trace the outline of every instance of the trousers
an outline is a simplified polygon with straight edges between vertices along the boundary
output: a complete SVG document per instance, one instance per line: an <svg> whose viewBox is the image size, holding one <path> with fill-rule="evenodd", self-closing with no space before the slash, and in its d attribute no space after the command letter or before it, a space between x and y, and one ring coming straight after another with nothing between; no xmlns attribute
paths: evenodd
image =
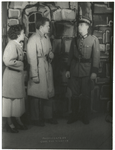
<svg viewBox="0 0 115 150"><path fill-rule="evenodd" d="M81 109L80 109L82 114L88 117L90 112L91 98L91 81L90 77L71 77L69 82L69 86L72 92L72 111L73 109L75 113L75 109L77 113L78 111L78 109L80 108L79 104L80 106L79 100L81 99Z"/></svg>
<svg viewBox="0 0 115 150"><path fill-rule="evenodd" d="M33 120L40 120L41 118L44 119L51 119L53 116L53 101L51 100L45 100L43 99L30 96L29 95L30 108L29 106L30 110L29 108L30 112L30 119Z"/></svg>

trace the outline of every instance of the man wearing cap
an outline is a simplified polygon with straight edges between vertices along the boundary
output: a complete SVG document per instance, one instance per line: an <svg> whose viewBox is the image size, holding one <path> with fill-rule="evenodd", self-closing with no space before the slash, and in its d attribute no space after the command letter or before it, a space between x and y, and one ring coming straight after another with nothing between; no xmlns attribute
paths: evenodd
<svg viewBox="0 0 115 150"><path fill-rule="evenodd" d="M79 102L80 96L81 94L81 118L83 123L85 124L89 124L89 119L91 104L91 82L96 79L99 65L100 56L99 43L98 39L94 35L90 35L88 32L91 22L88 18L84 17L83 17L79 19L78 26L78 30L79 34L77 37L73 38L73 40L71 44L70 53L69 51L68 65L66 75L67 78L71 78L69 80L69 86L72 92L72 98L71 103L72 109L72 113L67 123L70 124L78 120Z"/></svg>

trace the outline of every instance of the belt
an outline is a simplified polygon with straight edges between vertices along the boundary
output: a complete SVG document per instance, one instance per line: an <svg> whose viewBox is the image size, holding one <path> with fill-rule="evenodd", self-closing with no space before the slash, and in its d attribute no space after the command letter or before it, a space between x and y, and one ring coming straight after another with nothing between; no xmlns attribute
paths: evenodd
<svg viewBox="0 0 115 150"><path fill-rule="evenodd" d="M47 58L44 56L36 56L39 58Z"/></svg>
<svg viewBox="0 0 115 150"><path fill-rule="evenodd" d="M48 63L50 59L48 56L49 55L44 55L46 56L36 56L39 58L45 58L45 59Z"/></svg>
<svg viewBox="0 0 115 150"><path fill-rule="evenodd" d="M21 71L8 67L8 69L14 71L19 72Z"/></svg>
<svg viewBox="0 0 115 150"><path fill-rule="evenodd" d="M74 57L74 58L77 62L86 63L91 63L91 59L79 58Z"/></svg>

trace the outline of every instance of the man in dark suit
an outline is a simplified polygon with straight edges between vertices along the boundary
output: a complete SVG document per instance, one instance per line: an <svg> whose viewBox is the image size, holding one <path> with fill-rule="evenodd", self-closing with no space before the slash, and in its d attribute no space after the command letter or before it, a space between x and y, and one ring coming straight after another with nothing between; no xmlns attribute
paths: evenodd
<svg viewBox="0 0 115 150"><path fill-rule="evenodd" d="M94 35L90 35L88 32L91 22L89 18L88 18L83 17L79 19L78 25L78 29L79 35L73 39L70 50L69 55L68 62L68 66L66 74L67 79L68 78L70 78L69 82L69 86L72 92L72 98L71 102L72 106L72 114L69 119L67 123L70 124L78 120L79 100L79 96L82 95L81 108L82 115L81 116L82 122L85 124L89 124L89 119L91 100L91 81L96 79L99 65L100 56L99 43L98 39Z"/></svg>

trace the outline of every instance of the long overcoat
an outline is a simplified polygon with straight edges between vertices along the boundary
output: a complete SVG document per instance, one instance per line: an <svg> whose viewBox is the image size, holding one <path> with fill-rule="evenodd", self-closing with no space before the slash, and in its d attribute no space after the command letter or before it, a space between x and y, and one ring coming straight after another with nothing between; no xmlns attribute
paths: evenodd
<svg viewBox="0 0 115 150"><path fill-rule="evenodd" d="M52 49L49 37L46 35L47 36L42 35L42 34L38 29L30 38L27 45L27 55L28 63L30 64L29 79L28 85L28 89L27 91L28 95L33 96L38 98L47 99L48 99L54 96L54 92L53 77L51 62L47 61L47 57L46 57ZM33 82L32 78L34 77L38 77L40 81L37 83Z"/></svg>
<svg viewBox="0 0 115 150"><path fill-rule="evenodd" d="M24 81L24 74L23 67L24 69L23 60L23 55L24 57L23 51L21 45L17 41L13 40L11 40L7 45L4 51L3 58L3 62L4 62L6 67L3 75L3 94L2 92L3 97L7 98L18 99L23 98L25 96Z"/></svg>

